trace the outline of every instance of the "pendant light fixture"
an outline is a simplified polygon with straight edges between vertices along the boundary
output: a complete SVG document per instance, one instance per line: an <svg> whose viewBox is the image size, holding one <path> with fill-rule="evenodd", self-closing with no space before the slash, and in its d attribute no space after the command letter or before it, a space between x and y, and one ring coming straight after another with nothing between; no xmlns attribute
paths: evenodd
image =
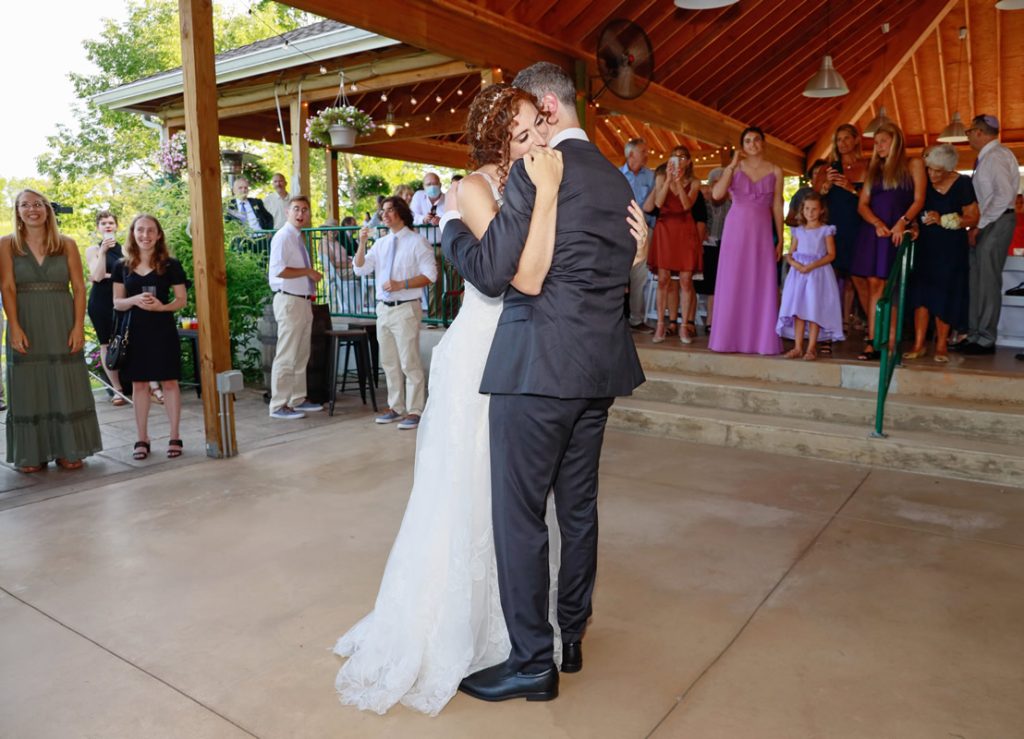
<svg viewBox="0 0 1024 739"><path fill-rule="evenodd" d="M812 98L830 98L848 94L849 90L844 79L834 67L831 55L825 54L822 59L819 69L808 82L803 92L804 96ZM828 46L831 46L830 25L830 2L826 1L826 21Z"/></svg>
<svg viewBox="0 0 1024 739"><path fill-rule="evenodd" d="M863 133L864 137L873 138L878 128L884 124L893 122L887 115L886 107L883 104L879 109L878 113L867 125ZM889 32L890 27L889 23L883 23L881 27L882 34L885 35ZM885 57L887 49L887 44L883 44L883 55L882 68L886 70L885 61Z"/></svg>
<svg viewBox="0 0 1024 739"><path fill-rule="evenodd" d="M397 126L394 121L393 109L390 103L389 103L385 121L384 129L389 137L393 137L397 130Z"/></svg>
<svg viewBox="0 0 1024 739"><path fill-rule="evenodd" d="M729 6L737 3L739 0L675 0L674 4L681 9L698 10L710 9Z"/></svg>
<svg viewBox="0 0 1024 739"><path fill-rule="evenodd" d="M1000 0L995 7L1000 10L1006 11L1015 10L1024 10L1024 0Z"/></svg>
<svg viewBox="0 0 1024 739"><path fill-rule="evenodd" d="M950 122L942 131L937 138L938 142L949 143L963 143L969 141L959 113L955 111ZM963 50L968 28L962 26L959 30L960 48L955 104L959 105L960 82L962 75Z"/></svg>

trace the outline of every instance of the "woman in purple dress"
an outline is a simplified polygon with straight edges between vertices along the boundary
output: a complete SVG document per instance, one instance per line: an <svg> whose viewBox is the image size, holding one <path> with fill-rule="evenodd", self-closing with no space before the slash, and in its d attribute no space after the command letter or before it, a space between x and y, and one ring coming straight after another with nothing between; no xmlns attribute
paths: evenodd
<svg viewBox="0 0 1024 739"><path fill-rule="evenodd" d="M783 181L781 169L764 158L764 134L758 127L747 127L741 136L741 150L735 151L733 159L713 188L712 195L715 200L722 200L728 191L733 204L726 218L722 237L717 277L714 328L708 343L712 351L773 355L781 353L781 341L775 330L778 311L778 287L776 267L782 253ZM778 242L773 244L773 223Z"/></svg>
<svg viewBox="0 0 1024 739"><path fill-rule="evenodd" d="M863 360L872 360L878 358L872 343L875 332L875 311L877 303L883 294L888 276L904 233L923 207L927 182L923 160L906 156L903 134L895 123L887 122L877 129L874 138L874 149L859 198L858 212L864 221L856 245L850 269L853 275L866 278L868 283L868 332L863 353L857 358Z"/></svg>

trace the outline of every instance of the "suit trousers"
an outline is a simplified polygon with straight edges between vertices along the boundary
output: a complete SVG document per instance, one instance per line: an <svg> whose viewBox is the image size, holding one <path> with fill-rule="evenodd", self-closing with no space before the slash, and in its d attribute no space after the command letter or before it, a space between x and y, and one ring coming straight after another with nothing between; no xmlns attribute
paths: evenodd
<svg viewBox="0 0 1024 739"><path fill-rule="evenodd" d="M279 410L286 405L292 407L305 401L307 391L306 372L310 354L313 315L311 301L279 292L274 295L273 304L274 314L277 324L277 347L272 367L270 413Z"/></svg>
<svg viewBox="0 0 1024 739"><path fill-rule="evenodd" d="M631 326L635 327L640 325L646 320L645 307L645 288L650 275L649 267L645 260L631 267L629 285L629 315L628 319Z"/></svg>
<svg viewBox="0 0 1024 739"><path fill-rule="evenodd" d="M419 345L422 311L419 301L415 300L395 306L386 306L381 302L377 302L377 335L379 347L379 362L385 373L388 392L388 406L397 413L422 415L426 399L426 384Z"/></svg>
<svg viewBox="0 0 1024 739"><path fill-rule="evenodd" d="M969 251L970 274L969 281L969 340L985 347L993 346L996 341L1002 302L1002 275L1016 223L1016 214L1009 211L979 231L975 247Z"/></svg>
<svg viewBox="0 0 1024 739"><path fill-rule="evenodd" d="M596 576L598 527L597 497L599 460L608 411L614 399L563 399L531 395L492 395L490 403L490 433L493 524L500 597L511 643L509 663L514 669L533 673L548 668L553 660L553 630L548 619L549 570L548 537L545 514L548 491L554 495L557 518L562 540L557 614L563 642L580 640L592 611L591 600Z"/></svg>

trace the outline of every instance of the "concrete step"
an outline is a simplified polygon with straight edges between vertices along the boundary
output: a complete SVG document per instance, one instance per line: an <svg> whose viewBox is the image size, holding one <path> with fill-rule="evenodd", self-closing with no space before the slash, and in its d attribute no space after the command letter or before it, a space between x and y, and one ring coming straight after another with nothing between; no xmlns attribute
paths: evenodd
<svg viewBox="0 0 1024 739"><path fill-rule="evenodd" d="M762 416L795 418L844 424L856 427L866 433L874 426L876 393L839 387L821 387L769 380L694 375L670 372L648 371L646 383L636 390L635 397L642 400L750 413ZM1024 407L978 401L967 403L958 400L908 396L891 396L886 404L884 429L896 431L930 431L1003 443L1024 442Z"/></svg>
<svg viewBox="0 0 1024 739"><path fill-rule="evenodd" d="M894 431L885 439L870 438L866 428L837 423L786 417L772 417L716 408L689 407L673 403L627 398L616 400L609 417L609 428L702 443L805 457L999 484L1009 487L1024 488L1024 459L1019 446L922 431Z"/></svg>
<svg viewBox="0 0 1024 739"><path fill-rule="evenodd" d="M877 393L879 366L877 362L868 363L835 359L804 362L752 355L720 354L701 348L670 346L666 348L640 345L636 348L646 372L672 372L718 378L740 378L825 388L839 388ZM960 357L955 357L948 366L916 364L896 368L890 390L890 397L903 397L951 399L967 403L977 402L1016 406L1024 410L1024 374L969 370L955 366Z"/></svg>

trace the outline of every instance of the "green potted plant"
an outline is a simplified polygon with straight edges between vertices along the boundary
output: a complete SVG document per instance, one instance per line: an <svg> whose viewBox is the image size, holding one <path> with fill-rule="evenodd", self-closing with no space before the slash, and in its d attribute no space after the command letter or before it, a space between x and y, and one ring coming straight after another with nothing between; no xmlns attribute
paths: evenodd
<svg viewBox="0 0 1024 739"><path fill-rule="evenodd" d="M368 114L352 105L341 105L323 109L315 116L310 117L307 121L305 136L308 141L326 146L342 148L354 146L356 136L367 134L375 129L375 124Z"/></svg>

